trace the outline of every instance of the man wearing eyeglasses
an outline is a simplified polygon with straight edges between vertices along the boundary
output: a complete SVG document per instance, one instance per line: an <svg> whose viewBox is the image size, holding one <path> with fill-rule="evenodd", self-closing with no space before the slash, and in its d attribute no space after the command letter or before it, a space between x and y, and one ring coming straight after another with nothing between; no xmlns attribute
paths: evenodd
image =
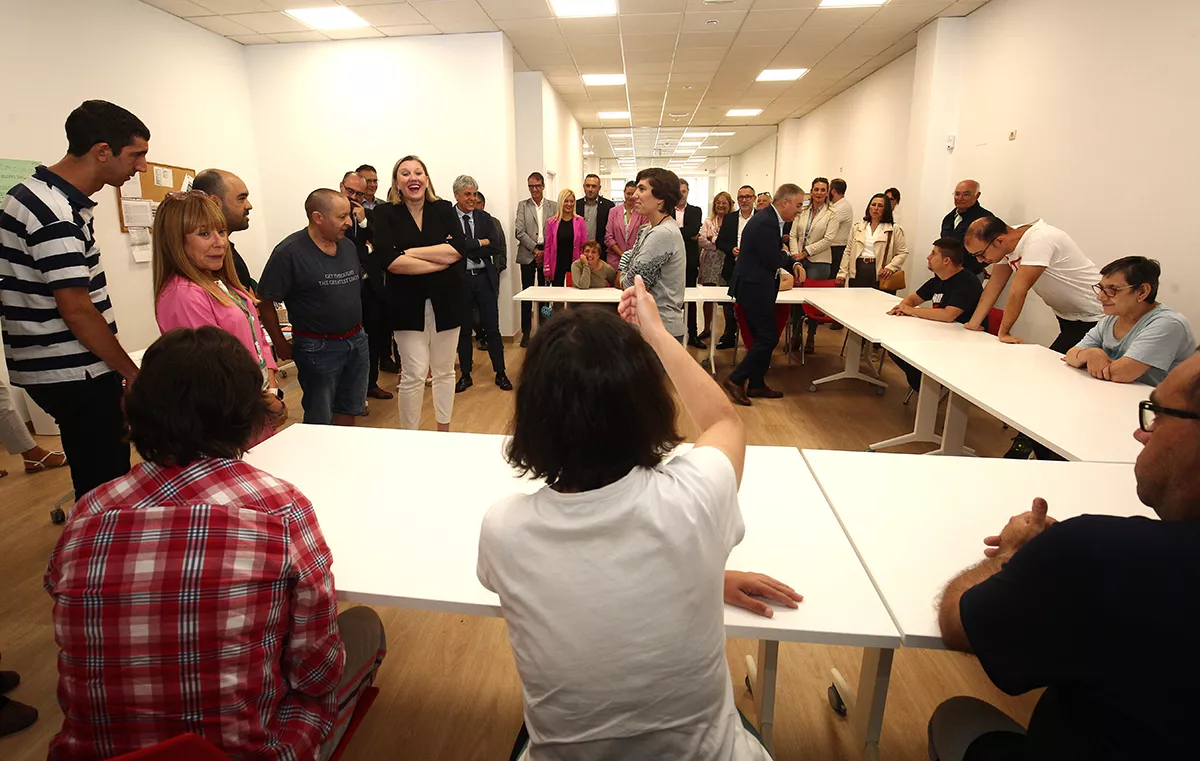
<svg viewBox="0 0 1200 761"><path fill-rule="evenodd" d="M541 264L544 248L545 221L557 213L557 202L544 198L545 184L544 176L538 171L529 175L527 183L530 198L522 200L517 207L514 228L519 247L516 259L521 271L522 289L532 287L536 281L540 286L545 284ZM532 303L527 301L521 303L522 348L527 347L532 327Z"/></svg>
<svg viewBox="0 0 1200 761"><path fill-rule="evenodd" d="M965 246L969 256L986 265L1003 262L1005 266L995 267L973 316L966 328L983 331L986 318L1011 278L1012 284L1006 303L998 337L1003 343L1022 343L1021 339L1009 333L1020 315L1030 290L1036 293L1054 313L1061 331L1048 348L1061 354L1078 344L1103 315L1091 287L1100 280L1099 269L1066 233L1040 219L1014 229L996 216L985 216L971 223L965 236Z"/></svg>
<svg viewBox="0 0 1200 761"><path fill-rule="evenodd" d="M974 180L966 179L957 184L954 190L953 199L954 208L943 218L941 225L941 237L953 239L963 243L969 227L975 220L992 214L979 203L981 192L980 184ZM972 256L967 256L964 265L965 269L983 280L986 276L986 265Z"/></svg>
<svg viewBox="0 0 1200 761"><path fill-rule="evenodd" d="M1133 435L1144 445L1134 467L1138 499L1162 519L1085 515L1058 522L1047 516L1047 501L1035 498L1031 511L1013 517L998 535L984 539L986 559L948 583L938 608L942 638L949 649L975 653L992 682L1011 696L1044 687L1027 731L989 704L967 696L950 699L936 710L929 724L930 757L946 761L965 759L1179 759L1197 756L1193 728L1200 703L1195 681L1200 677L1200 656L1195 646L1195 625L1200 616L1200 484L1200 354L1176 367L1140 406L1140 427ZM1105 483L1080 483L1080 502L1086 505L1087 489L1105 489ZM1129 409L1101 411L1097 414L1131 414Z"/></svg>
<svg viewBox="0 0 1200 761"><path fill-rule="evenodd" d="M371 257L371 233L368 214L365 204L370 199L367 180L356 172L347 172L340 184L340 191L351 203L352 223L344 236L354 243L361 266L362 290L362 325L367 337L369 353L367 397L384 400L392 399L394 395L380 387L378 381L381 364L391 353L391 332L388 328L386 318L386 291L383 266Z"/></svg>

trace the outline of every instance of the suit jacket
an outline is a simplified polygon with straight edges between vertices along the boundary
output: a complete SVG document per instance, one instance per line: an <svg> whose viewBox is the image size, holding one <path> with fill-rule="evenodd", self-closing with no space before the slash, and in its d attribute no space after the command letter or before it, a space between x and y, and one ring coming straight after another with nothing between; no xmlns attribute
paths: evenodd
<svg viewBox="0 0 1200 761"><path fill-rule="evenodd" d="M464 259L471 261L484 263L487 277L498 294L499 288L499 272L495 265L496 247L494 243L498 238L499 234L493 223L492 217L485 212L476 209L470 213L473 232L473 237L465 237L465 244ZM458 226L462 229L462 220L463 212L455 205L453 209ZM484 238L489 239L489 245L485 246L479 242ZM468 272L465 277L479 277Z"/></svg>
<svg viewBox="0 0 1200 761"><path fill-rule="evenodd" d="M783 252L779 214L772 204L755 214L746 225L742 233L741 243L729 292L736 300L739 290L761 290L757 288L745 288L745 286L769 286L770 293L777 294L776 280L779 269L792 270L793 259ZM774 304L775 295L770 298ZM736 237L736 225L733 231Z"/></svg>
<svg viewBox="0 0 1200 761"><path fill-rule="evenodd" d="M498 272L502 272L508 267L507 246L507 241L505 233L501 223L497 218L488 214L494 226L495 235L490 237L494 251L493 262Z"/></svg>
<svg viewBox="0 0 1200 761"><path fill-rule="evenodd" d="M367 227L361 227L353 215L351 217L352 225L345 235L346 239L354 243L360 264L360 274L364 287L370 287L373 292L381 298L386 298L385 270L380 264L378 259L372 256L367 243L372 240L372 230L370 226L371 212L367 211Z"/></svg>
<svg viewBox="0 0 1200 761"><path fill-rule="evenodd" d="M941 237L948 237L963 242L968 228L973 221L986 216L992 216L992 213L976 202L973 206L961 213L962 222L956 227L954 222L957 210L953 209L943 218L941 229ZM964 268L976 275L983 270L986 265L968 254L964 261Z"/></svg>
<svg viewBox="0 0 1200 761"><path fill-rule="evenodd" d="M544 229L544 223L557 214L557 202L549 199L543 199L543 217L540 225L538 218L538 213L532 199L527 198L518 203L514 226L515 235L518 242L518 251L516 259L519 264L530 264L534 259L534 253L537 241L538 229Z"/></svg>
<svg viewBox="0 0 1200 761"><path fill-rule="evenodd" d="M727 283L732 283L736 262L736 258L733 253L733 249L738 247L738 220L740 216L740 209L735 208L729 213L724 218L715 243L717 249L724 253L725 257L722 269L722 276Z"/></svg>
<svg viewBox="0 0 1200 761"><path fill-rule="evenodd" d="M699 265L699 243L694 239L699 233L703 223L703 210L697 206L686 204L684 211L683 223L680 227L680 231L683 238L687 265L694 268Z"/></svg>
<svg viewBox="0 0 1200 761"><path fill-rule="evenodd" d="M602 255L606 249L605 238L610 211L616 206L610 199L600 195L597 200L598 207L597 211L595 235L594 239L601 243ZM581 198L576 200L576 214L582 218L584 217L585 199Z"/></svg>

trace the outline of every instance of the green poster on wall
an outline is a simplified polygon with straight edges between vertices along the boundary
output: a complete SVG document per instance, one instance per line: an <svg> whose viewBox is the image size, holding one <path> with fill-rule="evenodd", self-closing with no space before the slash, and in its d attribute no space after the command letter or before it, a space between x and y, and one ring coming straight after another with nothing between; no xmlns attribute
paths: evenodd
<svg viewBox="0 0 1200 761"><path fill-rule="evenodd" d="M23 181L33 174L34 169L43 162L33 160L0 158L0 197L4 196L13 186Z"/></svg>

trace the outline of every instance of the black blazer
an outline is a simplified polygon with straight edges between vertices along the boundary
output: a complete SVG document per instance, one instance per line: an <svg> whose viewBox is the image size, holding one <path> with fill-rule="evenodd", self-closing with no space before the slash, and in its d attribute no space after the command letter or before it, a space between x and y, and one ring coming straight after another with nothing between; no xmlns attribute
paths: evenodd
<svg viewBox="0 0 1200 761"><path fill-rule="evenodd" d="M690 266L697 267L699 262L699 246L698 241L694 239L700 232L703 221L703 212L700 207L689 204L684 209L684 221L680 229L684 241L686 260ZM674 209L671 214L674 216Z"/></svg>
<svg viewBox="0 0 1200 761"><path fill-rule="evenodd" d="M780 218L774 206L768 206L751 218L743 230L741 244L729 293L736 298L738 288L744 285L770 285L774 290L779 268L791 270L792 258L782 251L782 236L779 223Z"/></svg>
<svg viewBox="0 0 1200 761"><path fill-rule="evenodd" d="M597 201L598 205L596 223L596 240L601 244L602 259L607 249L607 247L604 241L607 224L610 212L615 206L614 202L603 196L599 196ZM584 214L585 199L581 198L576 200L576 214L582 218L586 218Z"/></svg>
<svg viewBox="0 0 1200 761"><path fill-rule="evenodd" d="M464 258L475 261L482 261L485 265L486 275L498 294L499 288L499 273L495 265L494 260L497 248L494 242L498 239L499 233L492 217L484 211L472 210L471 215L474 238L465 240L466 248ZM453 210L456 222L461 228L462 222L462 212L454 205ZM489 246L481 246L479 240L486 237L489 241ZM464 276L473 277L466 273L466 267L464 263Z"/></svg>
<svg viewBox="0 0 1200 761"><path fill-rule="evenodd" d="M971 207L961 213L962 222L956 227L954 223L957 210L952 210L943 218L941 228L941 237L946 237L954 239L962 243L970 224L977 219L987 216L992 216L991 212L987 210L977 202ZM964 268L976 275L987 266L968 254L964 261Z"/></svg>
<svg viewBox="0 0 1200 761"><path fill-rule="evenodd" d="M738 219L740 215L740 210L735 208L724 217L715 242L715 247L725 255L723 262L721 275L727 284L732 282L736 261L733 251L737 246Z"/></svg>
<svg viewBox="0 0 1200 761"><path fill-rule="evenodd" d="M437 331L451 330L464 324L469 309L464 281L465 276L465 258L439 272L422 275L400 275L389 273L387 280L388 303L387 308L389 325L394 330L424 330L425 301L432 300ZM423 227L418 228L405 204L377 204L372 215L374 254L380 266L385 270L404 249L448 243L466 257L467 245L461 225L455 218L452 204L445 199L426 203L423 212Z"/></svg>
<svg viewBox="0 0 1200 761"><path fill-rule="evenodd" d="M381 298L386 298L386 280L384 268L380 266L379 259L371 256L367 243L372 240L372 231L371 226L372 212L367 211L367 228L360 228L352 214L352 225L347 231L345 237L354 243L358 255L364 287L368 287Z"/></svg>

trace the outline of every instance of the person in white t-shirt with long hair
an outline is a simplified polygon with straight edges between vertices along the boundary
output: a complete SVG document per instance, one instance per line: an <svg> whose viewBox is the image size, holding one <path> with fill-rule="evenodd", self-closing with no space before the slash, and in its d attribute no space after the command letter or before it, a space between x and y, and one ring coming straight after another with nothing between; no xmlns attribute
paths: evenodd
<svg viewBox="0 0 1200 761"><path fill-rule="evenodd" d="M794 608L801 598L790 587L766 576L725 571L728 554L745 534L737 499L746 448L743 423L721 389L664 327L656 305L639 275L623 295L619 312L575 308L547 322L531 341L516 392L516 407L506 457L517 470L547 483L534 494L517 494L492 506L482 522L477 573L482 584L499 595L523 688L526 726L512 757L564 761L604 758L710 761L765 761L771 757L736 709L725 651L724 601L770 617L774 610L758 596ZM668 377L700 433L692 449L667 462L668 453L682 440Z"/></svg>

